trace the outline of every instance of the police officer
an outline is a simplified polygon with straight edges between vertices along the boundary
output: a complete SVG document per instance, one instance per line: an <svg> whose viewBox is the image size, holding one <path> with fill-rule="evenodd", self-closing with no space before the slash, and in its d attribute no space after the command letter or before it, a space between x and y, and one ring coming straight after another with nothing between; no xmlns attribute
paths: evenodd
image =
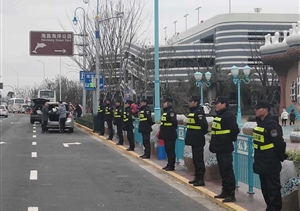
<svg viewBox="0 0 300 211"><path fill-rule="evenodd" d="M150 134L152 131L152 126L154 123L152 119L151 112L151 111L147 104L148 104L148 100L146 99L142 99L140 103L139 118L139 125L138 132L142 134L144 149L144 154L140 156L143 159L149 159L150 157L151 152L150 141Z"/></svg>
<svg viewBox="0 0 300 211"><path fill-rule="evenodd" d="M221 194L215 196L215 198L221 198L224 200L221 202L236 202L235 193L235 178L232 164L233 160L232 153L234 149L233 142L236 141L238 135L240 131L238 126L236 122L236 117L230 111L228 107L229 103L229 98L221 96L216 99L215 105L216 109L216 115L213 121L212 127L211 138L209 149L212 153L216 153L217 160L222 181L222 190Z"/></svg>
<svg viewBox="0 0 300 211"><path fill-rule="evenodd" d="M107 140L112 140L113 136L113 129L112 125L113 115L113 109L111 105L111 101L110 99L106 99L106 103L105 110L104 119L106 122L108 126L109 134L109 138L108 136Z"/></svg>
<svg viewBox="0 0 300 211"><path fill-rule="evenodd" d="M98 108L97 119L99 120L100 126L100 131L101 132L98 134L103 136L105 131L104 126L104 115L105 107L103 103L103 100L101 99L100 98Z"/></svg>
<svg viewBox="0 0 300 211"><path fill-rule="evenodd" d="M192 150L193 162L195 169L194 179L188 182L194 186L205 186L204 179L205 170L204 157L205 136L203 136L207 133L208 125L206 118L205 113L202 106L199 106L199 98L194 96L190 98L189 103L190 112L188 116L187 123L187 129L185 141L185 145L191 146Z"/></svg>
<svg viewBox="0 0 300 211"><path fill-rule="evenodd" d="M116 102L116 106L114 112L114 117L113 122L115 126L116 124L117 130L117 134L119 138L119 140L117 144L118 145L123 145L123 129L122 131L123 127L123 108L121 106L121 100L117 100Z"/></svg>
<svg viewBox="0 0 300 211"><path fill-rule="evenodd" d="M255 152L254 153L254 162L253 167L254 173L259 174L261 184L261 188L264 199L267 205L267 211L279 211L282 209L281 186L280 180L281 162L287 157L285 154L286 147L286 143L284 142L282 129L278 122L271 117L273 116L269 113L271 108L269 102L265 101L258 101L254 107L257 120L257 126L253 130L253 144Z"/></svg>
<svg viewBox="0 0 300 211"><path fill-rule="evenodd" d="M133 125L133 121L131 107L132 101L131 100L127 100L124 105L125 107L123 115L123 130L126 131L127 135L127 137L129 144L129 148L125 150L130 151L134 151L135 145L134 140L133 129L134 129Z"/></svg>
<svg viewBox="0 0 300 211"><path fill-rule="evenodd" d="M177 128L178 124L177 120L177 116L173 108L173 99L169 98L164 99L163 108L163 113L161 118L161 122L159 134L158 138L164 140L166 155L167 153L168 162L166 166L161 169L163 169L167 171L174 171L175 167L175 157L176 159L175 150L175 145L177 137Z"/></svg>

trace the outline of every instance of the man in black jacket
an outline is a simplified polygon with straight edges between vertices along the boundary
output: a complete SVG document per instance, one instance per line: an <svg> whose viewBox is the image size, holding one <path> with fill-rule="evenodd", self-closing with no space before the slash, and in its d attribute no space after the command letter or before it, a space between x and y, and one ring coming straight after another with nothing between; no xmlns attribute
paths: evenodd
<svg viewBox="0 0 300 211"><path fill-rule="evenodd" d="M114 117L113 122L115 126L116 124L117 129L117 133L119 140L117 144L118 145L123 145L124 140L123 139L123 129L122 131L123 123L123 108L121 106L121 100L117 100L116 102L116 106L114 112Z"/></svg>
<svg viewBox="0 0 300 211"><path fill-rule="evenodd" d="M253 130L253 146L255 151L254 154L254 162L253 167L254 173L260 174L259 175L261 183L261 188L263 195L265 201L267 205L267 210L274 211L280 211L282 208L281 185L280 180L280 173L282 168L281 163L287 157L285 153L286 148L286 144L283 138L283 134L282 129L278 122L274 120L270 112L271 107L268 101L258 101L254 107L257 120L257 126Z"/></svg>
<svg viewBox="0 0 300 211"><path fill-rule="evenodd" d="M100 99L99 102L98 109L97 118L99 121L100 127L100 131L99 135L102 135L103 136L105 132L104 123L105 107L105 106L102 99Z"/></svg>
<svg viewBox="0 0 300 211"><path fill-rule="evenodd" d="M109 99L107 99L106 102L105 110L104 119L106 122L108 126L109 134L109 138L108 136L107 140L112 140L113 136L114 133L112 124L113 118L113 109L111 105L111 100Z"/></svg>
<svg viewBox="0 0 300 211"><path fill-rule="evenodd" d="M205 113L202 106L199 106L199 98L193 96L189 101L190 112L188 116L187 123L187 129L185 141L185 144L191 146L192 150L193 162L195 169L194 179L188 182L189 184L193 184L193 186L205 186L204 179L205 172L204 153L204 147L206 142L205 139L205 134L207 133L208 125L206 118Z"/></svg>
<svg viewBox="0 0 300 211"><path fill-rule="evenodd" d="M133 128L134 130L133 121L131 107L132 101L131 100L127 100L124 105L125 107L123 115L123 130L126 131L127 135L127 137L129 144L129 148L125 150L130 151L134 151L135 146L134 139Z"/></svg>
<svg viewBox="0 0 300 211"><path fill-rule="evenodd" d="M236 202L235 193L235 178L232 164L233 160L232 153L234 149L233 143L237 138L238 133L239 134L240 130L236 121L236 117L230 111L228 108L229 102L229 98L221 96L216 99L216 110L217 114L213 121L212 128L211 136L211 140L209 148L212 153L216 153L220 174L222 178L222 190L221 194L215 196L215 198L221 198L225 199L221 202Z"/></svg>
<svg viewBox="0 0 300 211"><path fill-rule="evenodd" d="M167 171L174 171L175 167L175 162L176 156L175 151L175 147L177 136L177 128L178 124L177 120L177 116L173 108L173 99L169 98L164 99L163 108L163 113L161 117L161 123L160 127L159 136L158 138L164 140L166 155L167 153L168 162L166 166L161 169L163 169Z"/></svg>
<svg viewBox="0 0 300 211"><path fill-rule="evenodd" d="M142 99L140 104L141 106L139 112L139 125L138 132L142 134L144 148L144 154L140 156L140 158L145 159L149 159L150 157L151 152L150 141L150 134L152 131L152 126L154 123L152 119L151 112L151 111L147 104L148 104L148 100L146 99Z"/></svg>

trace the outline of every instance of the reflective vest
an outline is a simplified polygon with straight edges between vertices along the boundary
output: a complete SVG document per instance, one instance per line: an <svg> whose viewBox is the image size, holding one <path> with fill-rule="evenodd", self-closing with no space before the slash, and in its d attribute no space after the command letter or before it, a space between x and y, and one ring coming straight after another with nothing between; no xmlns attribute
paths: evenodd
<svg viewBox="0 0 300 211"><path fill-rule="evenodd" d="M98 106L98 113L102 113L103 111L102 109L101 111L101 106Z"/></svg>
<svg viewBox="0 0 300 211"><path fill-rule="evenodd" d="M106 107L105 110L105 114L107 115L111 114L110 113L109 107Z"/></svg>
<svg viewBox="0 0 300 211"><path fill-rule="evenodd" d="M221 120L223 120L219 117L215 117L212 124L211 128L212 128L211 134L214 135L219 135L230 134L231 130L229 129L226 130L222 129Z"/></svg>
<svg viewBox="0 0 300 211"><path fill-rule="evenodd" d="M254 149L259 150L267 150L275 147L273 143L269 143L269 144L265 142L266 140L264 135L265 129L261 127L257 126L253 129L253 145Z"/></svg>
<svg viewBox="0 0 300 211"><path fill-rule="evenodd" d="M139 118L140 123L142 121L147 121L147 118L145 118L145 112L144 111L140 111Z"/></svg>
<svg viewBox="0 0 300 211"><path fill-rule="evenodd" d="M115 109L114 113L114 117L117 118L121 118L121 115L119 113L119 109ZM121 110L120 109L120 111L121 111Z"/></svg>
<svg viewBox="0 0 300 211"><path fill-rule="evenodd" d="M195 117L194 119L195 113L190 113L189 115L188 113L187 124L187 129L197 130L201 130L201 126L196 124Z"/></svg>
<svg viewBox="0 0 300 211"><path fill-rule="evenodd" d="M167 126L166 127L172 126L172 123L167 121L167 113L163 113L161 119L161 123L159 123L163 126Z"/></svg>
<svg viewBox="0 0 300 211"><path fill-rule="evenodd" d="M127 116L127 112L125 110L123 113L123 122L127 122L129 120Z"/></svg>

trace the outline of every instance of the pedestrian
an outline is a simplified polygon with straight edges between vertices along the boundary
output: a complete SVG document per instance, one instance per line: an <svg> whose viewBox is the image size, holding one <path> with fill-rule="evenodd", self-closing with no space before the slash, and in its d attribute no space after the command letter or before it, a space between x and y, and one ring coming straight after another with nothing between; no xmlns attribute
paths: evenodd
<svg viewBox="0 0 300 211"><path fill-rule="evenodd" d="M232 153L234 150L233 142L235 142L240 131L240 130L236 122L236 118L234 114L228 109L229 103L229 98L221 96L216 99L215 103L216 109L216 115L213 121L212 127L211 138L209 149L212 153L216 153L216 156L222 181L222 192L218 195L214 196L214 198L223 198L223 203L230 202L236 202L235 193L235 177L232 164L233 160Z"/></svg>
<svg viewBox="0 0 300 211"><path fill-rule="evenodd" d="M205 139L205 135L208 131L208 125L203 107L199 105L199 98L194 96L189 99L189 106L190 112L188 115L186 128L187 128L185 140L185 145L191 146L192 150L192 154L193 162L195 168L194 179L188 182L189 184L193 184L193 186L205 186L204 177L205 173L204 152L204 147L206 142Z"/></svg>
<svg viewBox="0 0 300 211"><path fill-rule="evenodd" d="M130 100L127 100L124 105L125 107L123 115L123 130L126 131L127 137L129 144L129 148L125 149L128 151L134 151L135 147L134 137L133 130L134 129L133 122L134 121L132 117L132 113L131 104L134 103Z"/></svg>
<svg viewBox="0 0 300 211"><path fill-rule="evenodd" d="M278 124L279 122L279 115L277 110L274 104L271 104L271 108L270 112L273 120L277 122Z"/></svg>
<svg viewBox="0 0 300 211"><path fill-rule="evenodd" d="M177 136L177 128L178 124L177 119L177 115L173 108L173 99L172 99L168 97L164 100L163 105L163 113L161 117L161 123L158 138L164 141L166 154L167 154L167 164L166 166L162 168L166 171L174 171L175 169L175 162L176 156L175 151L175 147Z"/></svg>
<svg viewBox="0 0 300 211"><path fill-rule="evenodd" d="M281 114L282 126L286 126L286 123L288 119L289 115L289 113L285 110L287 109L283 109L283 112Z"/></svg>
<svg viewBox="0 0 300 211"><path fill-rule="evenodd" d="M144 147L144 154L140 156L140 158L145 159L149 159L150 157L151 152L150 141L150 134L152 131L152 126L154 123L152 119L150 107L149 109L148 104L148 100L146 99L142 99L140 103L139 116L139 125L138 132L142 134L143 143Z"/></svg>
<svg viewBox="0 0 300 211"><path fill-rule="evenodd" d="M82 110L79 104L76 103L75 107L75 111L77 114L78 119L80 116L81 118L82 113Z"/></svg>
<svg viewBox="0 0 300 211"><path fill-rule="evenodd" d="M285 153L286 147L286 143L284 142L282 128L276 121L272 119L270 112L271 107L268 101L258 101L254 107L257 120L257 126L253 130L254 163L253 166L254 173L258 174L260 178L262 194L267 205L267 211L281 211L282 207L281 187L280 178L280 173L282 168L281 163L287 157Z"/></svg>
<svg viewBox="0 0 300 211"><path fill-rule="evenodd" d="M291 124L295 125L295 119L296 117L294 109L292 109L290 113L290 125L293 125Z"/></svg>
<svg viewBox="0 0 300 211"><path fill-rule="evenodd" d="M42 113L41 117L42 125L42 133L47 133L47 126L49 115L49 106L48 102L45 102L44 106L42 108Z"/></svg>
<svg viewBox="0 0 300 211"><path fill-rule="evenodd" d="M105 106L102 99L100 99L99 102L97 116L98 121L99 119L100 131L99 135L103 136L105 133L104 122L104 118L105 112L104 114Z"/></svg>
<svg viewBox="0 0 300 211"><path fill-rule="evenodd" d="M113 139L113 135L114 133L112 124L113 118L113 109L111 105L111 101L110 99L106 99L106 103L105 110L104 119L106 122L108 127L109 133L109 138L108 136L107 140L111 140Z"/></svg>
<svg viewBox="0 0 300 211"><path fill-rule="evenodd" d="M61 100L60 102L59 100L58 105L59 105L57 109L57 113L59 116L59 124L60 132L63 133L65 132L65 124L67 115L65 103L64 105Z"/></svg>
<svg viewBox="0 0 300 211"><path fill-rule="evenodd" d="M116 125L117 129L117 133L119 140L117 144L115 145L123 145L124 142L123 137L123 109L121 105L121 100L117 100L115 104L116 105L114 111L114 113L113 124Z"/></svg>

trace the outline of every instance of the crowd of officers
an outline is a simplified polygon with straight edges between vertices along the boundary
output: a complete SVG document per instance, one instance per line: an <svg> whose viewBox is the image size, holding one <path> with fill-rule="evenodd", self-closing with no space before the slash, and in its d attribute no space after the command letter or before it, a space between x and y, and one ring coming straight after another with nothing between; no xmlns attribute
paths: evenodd
<svg viewBox="0 0 300 211"><path fill-rule="evenodd" d="M278 122L274 121L270 113L271 105L266 101L257 101L254 107L257 120L257 125L253 131L254 161L253 169L254 173L258 174L260 178L262 194L267 205L266 211L280 211L282 208L281 187L280 180L281 162L287 158L285 153L286 147L286 143L284 142L282 129ZM212 123L211 130L211 138L209 149L211 152L216 154L220 175L222 179L222 190L220 194L215 196L215 198L221 198L223 203L236 201L235 194L235 177L232 164L233 160L232 153L234 150L233 142L235 142L240 131L236 121L236 117L229 109L229 98L220 95L215 101L216 114ZM192 147L192 151L193 163L195 167L194 178L188 182L194 186L204 186L205 165L204 160L204 147L206 143L205 136L208 132L208 125L203 107L199 103L199 98L195 97L190 97L189 104L190 111L187 118L185 144ZM109 135L108 140L112 140L113 136L112 121L117 127L117 133L119 137L118 145L123 145L123 139L122 130L126 131L128 140L130 144L128 151L134 151L133 124L133 120L130 106L133 101L126 101L124 111L121 105L121 101L117 101L115 109L112 108L110 100L106 100L106 105L100 102L98 110L98 115L101 125L101 130L100 135L104 135L104 121L106 121L109 129ZM177 116L173 106L173 100L170 98L166 98L163 103L163 111L161 117L160 129L158 133L158 138L164 140L167 157L167 164L163 169L167 171L175 171L175 145L177 137ZM151 111L147 104L148 100L144 99L140 102L139 119L139 131L142 135L144 148L144 154L139 157L145 159L149 159L151 154L150 141L150 134L154 123L151 116Z"/></svg>

